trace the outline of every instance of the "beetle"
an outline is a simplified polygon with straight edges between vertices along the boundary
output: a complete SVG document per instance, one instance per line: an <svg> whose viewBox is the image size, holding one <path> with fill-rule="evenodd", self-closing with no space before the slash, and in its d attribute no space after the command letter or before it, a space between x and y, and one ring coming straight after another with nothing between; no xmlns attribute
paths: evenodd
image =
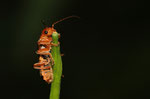
<svg viewBox="0 0 150 99"><path fill-rule="evenodd" d="M77 16L70 16L68 17L67 17L55 22L56 23L53 23L51 27L45 27L42 31L41 35L37 43L38 45L38 49L36 53L39 55L39 62L34 64L34 66L32 66L36 69L39 69L40 71L41 76L43 76L43 80L45 80L48 84L52 82L53 80L53 69L52 69L54 64L55 64L53 57L51 53L51 50L52 46L57 46L61 43L55 44L51 43L53 42L52 35L54 32L58 32L54 29L54 25L60 22L69 18L75 17L80 18ZM60 33L59 36L60 38Z"/></svg>

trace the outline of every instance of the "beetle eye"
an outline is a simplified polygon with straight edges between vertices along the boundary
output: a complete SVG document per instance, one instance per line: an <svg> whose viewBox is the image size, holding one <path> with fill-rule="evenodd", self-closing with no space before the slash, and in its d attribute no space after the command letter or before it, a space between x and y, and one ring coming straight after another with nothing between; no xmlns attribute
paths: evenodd
<svg viewBox="0 0 150 99"><path fill-rule="evenodd" d="M47 32L49 31L44 31L45 34L49 33Z"/></svg>

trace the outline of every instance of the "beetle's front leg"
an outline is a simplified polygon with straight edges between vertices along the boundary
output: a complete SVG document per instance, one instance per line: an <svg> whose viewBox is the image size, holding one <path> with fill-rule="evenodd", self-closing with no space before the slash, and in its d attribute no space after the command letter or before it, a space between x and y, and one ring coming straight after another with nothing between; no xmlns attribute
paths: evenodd
<svg viewBox="0 0 150 99"><path fill-rule="evenodd" d="M51 45L56 47L57 46L61 43L59 41L58 44L50 43Z"/></svg>

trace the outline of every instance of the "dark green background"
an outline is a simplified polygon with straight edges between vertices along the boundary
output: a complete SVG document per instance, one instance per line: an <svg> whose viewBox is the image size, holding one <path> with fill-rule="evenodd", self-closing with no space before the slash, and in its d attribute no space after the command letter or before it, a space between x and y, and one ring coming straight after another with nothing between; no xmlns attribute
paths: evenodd
<svg viewBox="0 0 150 99"><path fill-rule="evenodd" d="M61 49L65 56L63 56L63 74L66 76L62 80L61 99L150 99L150 52L150 9L149 2L134 0L111 0L107 1L83 0L10 0L8 1L4 1L0 3L1 20L0 23L1 30L0 49L1 54L0 57L1 62L0 65L1 69L0 73L1 77L0 79L1 99L48 99L49 95L49 85L43 81L39 75L39 71L33 69L33 64L38 62L38 55L34 54L37 49L37 41L43 28L41 20L50 20L46 22L50 25L54 22L62 18L72 15L77 15L81 17L81 19L69 19L54 26L61 35Z"/></svg>

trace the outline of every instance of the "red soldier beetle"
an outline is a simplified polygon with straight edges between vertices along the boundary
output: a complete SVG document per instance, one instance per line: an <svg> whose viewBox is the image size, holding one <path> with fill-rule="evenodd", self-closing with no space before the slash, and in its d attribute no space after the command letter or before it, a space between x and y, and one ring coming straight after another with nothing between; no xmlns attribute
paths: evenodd
<svg viewBox="0 0 150 99"><path fill-rule="evenodd" d="M55 63L51 53L51 47L53 46L57 46L61 43L55 44L53 44L52 41L53 41L52 37L52 33L56 32L55 28L54 30L54 25L64 20L74 17L79 18L78 16L70 16L68 17L67 17L55 22L56 23L53 23L51 27L45 27L42 31L40 38L38 41L38 49L36 53L40 55L39 58L39 62L34 64L34 68L37 69L41 70L40 71L41 76L43 76L43 81L44 79L47 83L51 83L53 80L53 71L52 67Z"/></svg>

